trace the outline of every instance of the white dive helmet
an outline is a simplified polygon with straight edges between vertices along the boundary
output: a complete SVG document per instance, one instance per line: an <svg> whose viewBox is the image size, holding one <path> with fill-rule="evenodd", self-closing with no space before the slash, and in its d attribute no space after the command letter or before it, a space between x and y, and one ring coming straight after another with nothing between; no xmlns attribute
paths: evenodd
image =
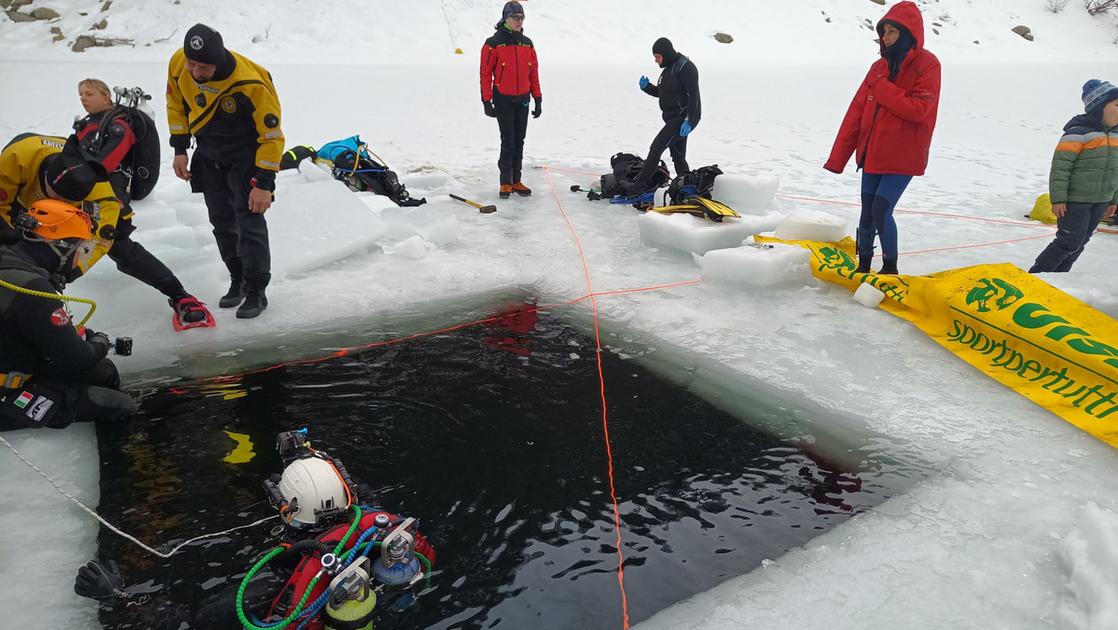
<svg viewBox="0 0 1118 630"><path fill-rule="evenodd" d="M313 527L318 525L317 511L348 508L348 503L346 487L340 475L334 466L325 460L315 457L296 459L284 469L278 488L289 505L290 525L297 527Z"/></svg>

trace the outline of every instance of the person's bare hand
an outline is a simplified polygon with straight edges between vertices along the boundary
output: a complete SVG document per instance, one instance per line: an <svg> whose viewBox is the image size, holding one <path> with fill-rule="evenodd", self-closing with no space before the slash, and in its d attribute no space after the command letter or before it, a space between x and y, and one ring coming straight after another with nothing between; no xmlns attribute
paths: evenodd
<svg viewBox="0 0 1118 630"><path fill-rule="evenodd" d="M1052 207L1053 214L1058 218L1064 218L1067 212L1067 205L1062 203L1060 204L1053 204Z"/></svg>
<svg viewBox="0 0 1118 630"><path fill-rule="evenodd" d="M273 192L257 188L253 188L249 194L248 201L249 210L254 213L261 214L265 213L271 207L273 196Z"/></svg>
<svg viewBox="0 0 1118 630"><path fill-rule="evenodd" d="M191 174L188 165L188 157L185 155L175 155L172 164L175 175L180 179L186 181L191 181Z"/></svg>

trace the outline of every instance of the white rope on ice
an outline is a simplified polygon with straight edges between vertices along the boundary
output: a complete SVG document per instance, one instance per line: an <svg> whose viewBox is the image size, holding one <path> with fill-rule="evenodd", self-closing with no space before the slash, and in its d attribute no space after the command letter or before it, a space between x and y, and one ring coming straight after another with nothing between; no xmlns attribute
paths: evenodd
<svg viewBox="0 0 1118 630"><path fill-rule="evenodd" d="M152 554L162 558L169 558L183 548L197 541L234 532L243 529L253 527L274 519L279 518L278 514L257 520L248 524L242 525L218 532L210 533L192 538L176 546L168 552L161 552L151 547L113 525L68 492L43 471L21 454L10 442L0 435L0 441L21 461L45 479L60 493L111 531L133 543Z"/></svg>

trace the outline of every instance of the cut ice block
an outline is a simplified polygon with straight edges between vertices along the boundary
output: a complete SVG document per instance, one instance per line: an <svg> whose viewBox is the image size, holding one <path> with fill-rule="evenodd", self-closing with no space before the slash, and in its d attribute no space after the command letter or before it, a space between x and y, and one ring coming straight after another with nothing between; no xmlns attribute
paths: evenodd
<svg viewBox="0 0 1118 630"><path fill-rule="evenodd" d="M854 293L854 299L863 305L870 308L875 308L881 303L885 296L883 292L868 283L863 283Z"/></svg>
<svg viewBox="0 0 1118 630"><path fill-rule="evenodd" d="M780 177L763 176L721 175L715 181L711 196L720 201L739 211L766 211L772 207L775 194L779 190Z"/></svg>
<svg viewBox="0 0 1118 630"><path fill-rule="evenodd" d="M402 239L417 235L440 248L458 240L462 231L455 212L455 207L445 202L436 202L422 206L409 208L403 207L388 207L381 210L381 217L390 229L390 236Z"/></svg>
<svg viewBox="0 0 1118 630"><path fill-rule="evenodd" d="M267 214L273 274L300 274L320 268L369 249L387 232L386 224L342 183L332 179L289 187L277 200ZM314 229L308 229L307 222L314 222Z"/></svg>
<svg viewBox="0 0 1118 630"><path fill-rule="evenodd" d="M701 257L700 261L702 282L709 282L763 286L769 286L793 284L804 284L811 281L812 277L809 266L811 252L799 246L780 244L761 246L747 244L738 248L712 250Z"/></svg>
<svg viewBox="0 0 1118 630"><path fill-rule="evenodd" d="M775 230L775 237L787 240L798 240L822 242L839 242L847 233L847 220L824 212L809 210L799 210L779 223Z"/></svg>
<svg viewBox="0 0 1118 630"><path fill-rule="evenodd" d="M666 215L649 211L637 218L641 239L647 245L668 248L700 255L712 250L729 248L739 246L743 240L753 233L753 225L736 219L727 218L721 224L687 214L678 214Z"/></svg>

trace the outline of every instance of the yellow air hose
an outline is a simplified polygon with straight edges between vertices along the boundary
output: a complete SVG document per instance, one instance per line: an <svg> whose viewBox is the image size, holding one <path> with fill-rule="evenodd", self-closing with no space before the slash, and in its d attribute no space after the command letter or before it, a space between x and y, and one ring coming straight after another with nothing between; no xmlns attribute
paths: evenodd
<svg viewBox="0 0 1118 630"><path fill-rule="evenodd" d="M54 293L36 291L22 287L0 280L0 287L8 289L14 292L31 296L54 300L60 300L66 303L72 302L86 304L90 306L89 310L82 320L75 326L81 328L88 322L96 310L97 306L96 302L91 299L71 297Z"/></svg>

